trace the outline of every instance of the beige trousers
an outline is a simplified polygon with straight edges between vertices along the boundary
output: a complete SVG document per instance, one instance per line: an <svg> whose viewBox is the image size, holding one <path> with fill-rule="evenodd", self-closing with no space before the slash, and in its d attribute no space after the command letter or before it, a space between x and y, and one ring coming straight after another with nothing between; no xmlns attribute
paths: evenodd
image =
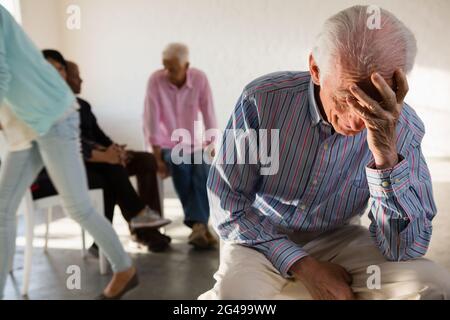
<svg viewBox="0 0 450 320"><path fill-rule="evenodd" d="M321 261L327 261L341 265L353 276L352 289L357 299L450 299L450 274L443 268L429 260L422 258L408 261L396 262L387 261L370 238L368 229L358 225L347 225L338 229L320 234L288 234L292 240L300 245L313 257ZM219 269L214 276L216 283L214 288L200 296L199 300L248 299L311 299L310 295L301 282L282 277L265 256L254 249L235 244L223 243L221 250L221 260Z"/></svg>

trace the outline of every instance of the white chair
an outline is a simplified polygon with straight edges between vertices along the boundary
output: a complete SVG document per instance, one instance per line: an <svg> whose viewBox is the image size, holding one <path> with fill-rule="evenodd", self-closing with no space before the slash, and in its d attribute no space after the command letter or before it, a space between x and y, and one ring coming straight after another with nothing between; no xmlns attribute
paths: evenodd
<svg viewBox="0 0 450 320"><path fill-rule="evenodd" d="M22 295L26 296L28 292L32 263L34 232L34 216L36 212L42 210L47 212L44 252L47 252L50 227L50 225L54 208L61 207L61 200L58 195L39 199L34 201L29 190L22 201L21 208L22 206L25 219L25 235L26 241L24 253L24 260L23 283L21 291ZM94 189L89 191L90 196L93 203L94 207L98 213L104 215L103 189ZM107 262L101 250L99 250L99 266L101 275L106 274L107 270ZM86 255L85 232L82 228L81 232L82 236L82 252L84 258Z"/></svg>

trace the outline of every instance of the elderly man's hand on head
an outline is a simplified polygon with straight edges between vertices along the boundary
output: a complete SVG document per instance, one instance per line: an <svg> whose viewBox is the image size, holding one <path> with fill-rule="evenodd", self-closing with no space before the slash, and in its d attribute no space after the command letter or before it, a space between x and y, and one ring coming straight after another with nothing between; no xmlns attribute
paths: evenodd
<svg viewBox="0 0 450 320"><path fill-rule="evenodd" d="M355 84L351 85L349 89L353 96L347 96L347 103L354 113L362 119L367 129L367 138L368 146L372 153L375 161L376 168L380 169L393 168L399 161L399 156L397 152L396 141L396 127L402 108L404 99L408 91L408 85L406 77L402 70L397 69L394 74L393 84L397 86L396 92L389 86L385 79L377 73L373 73L370 80L381 95L382 101L379 102L372 98L363 90Z"/></svg>

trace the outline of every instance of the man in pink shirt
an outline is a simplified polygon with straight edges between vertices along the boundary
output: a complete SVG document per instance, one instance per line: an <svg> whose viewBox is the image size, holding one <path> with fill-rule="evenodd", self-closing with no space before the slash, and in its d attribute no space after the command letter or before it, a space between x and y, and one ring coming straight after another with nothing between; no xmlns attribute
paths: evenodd
<svg viewBox="0 0 450 320"><path fill-rule="evenodd" d="M157 71L151 75L147 88L143 120L145 140L147 144L152 146L157 161L158 173L162 178L167 178L171 173L177 194L182 204L185 216L184 223L193 229L188 242L197 248L209 248L216 244L216 240L208 229L209 211L206 184L210 166L203 161L203 150L213 141L204 141L202 136L195 127L201 124L201 113L205 130L217 128L211 90L207 77L202 71L189 67L189 54L188 49L184 44L172 43L167 46L163 53L163 61L164 69Z"/></svg>

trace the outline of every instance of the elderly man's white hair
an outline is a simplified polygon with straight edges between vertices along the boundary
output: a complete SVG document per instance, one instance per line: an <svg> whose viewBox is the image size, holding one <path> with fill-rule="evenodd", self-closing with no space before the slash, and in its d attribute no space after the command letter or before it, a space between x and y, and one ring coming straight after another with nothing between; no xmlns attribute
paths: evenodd
<svg viewBox="0 0 450 320"><path fill-rule="evenodd" d="M181 64L188 63L189 61L189 50L187 46L185 44L181 43L171 43L164 49L163 54L163 59L171 59L175 58L178 59Z"/></svg>
<svg viewBox="0 0 450 320"><path fill-rule="evenodd" d="M318 35L312 54L319 68L321 80L325 77L335 65L339 65L345 71L358 78L367 78L375 71L379 72L383 77L391 77L396 68L402 68L405 74L412 70L417 52L416 39L412 32L398 19L391 13L379 7L380 17L379 26L374 25L372 20L374 11L368 10L374 8L367 6L354 6L344 10L329 18L325 23L322 32Z"/></svg>

